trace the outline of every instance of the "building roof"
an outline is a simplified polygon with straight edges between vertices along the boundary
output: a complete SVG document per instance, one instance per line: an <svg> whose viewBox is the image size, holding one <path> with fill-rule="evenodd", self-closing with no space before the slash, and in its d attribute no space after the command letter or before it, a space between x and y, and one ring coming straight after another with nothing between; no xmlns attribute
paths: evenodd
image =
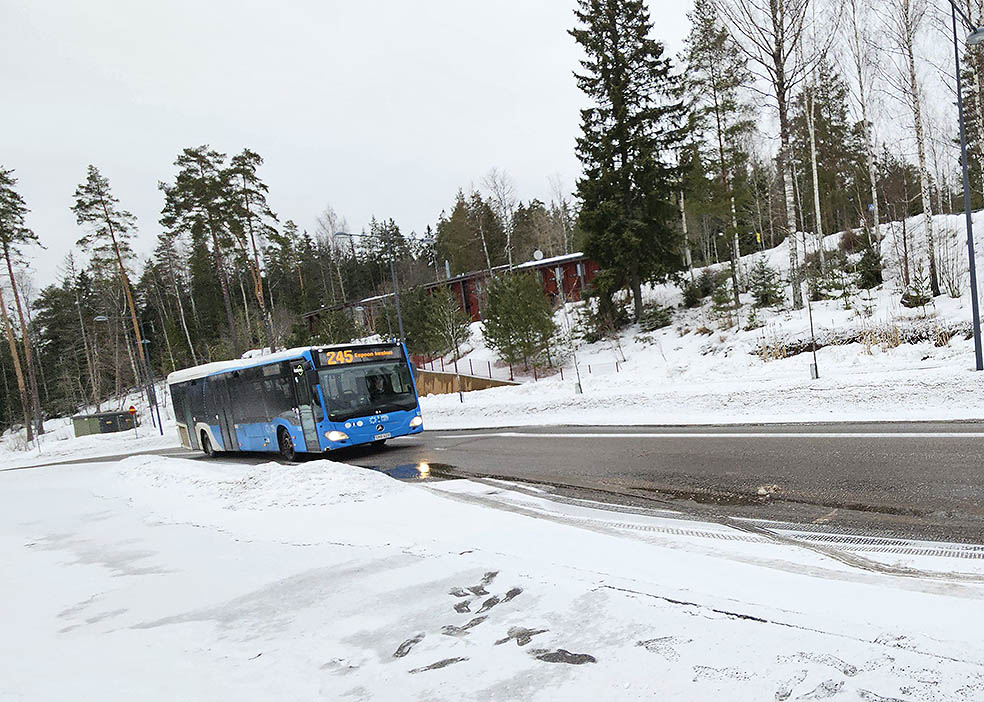
<svg viewBox="0 0 984 702"><path fill-rule="evenodd" d="M535 270L557 264L584 259L585 255L581 252L572 253L539 260L533 260L513 266L513 270ZM393 292L383 294L357 300L327 306L302 314L305 319L327 310L337 310L375 302L393 297ZM444 280L434 281L418 286L427 289L437 288L488 275L490 271L486 269L462 273ZM492 268L490 272L502 272L510 270L508 265L501 265Z"/></svg>
<svg viewBox="0 0 984 702"><path fill-rule="evenodd" d="M530 261L514 266L514 269L521 269L538 268L546 266L578 260L584 258L584 254L579 252L542 259Z"/></svg>

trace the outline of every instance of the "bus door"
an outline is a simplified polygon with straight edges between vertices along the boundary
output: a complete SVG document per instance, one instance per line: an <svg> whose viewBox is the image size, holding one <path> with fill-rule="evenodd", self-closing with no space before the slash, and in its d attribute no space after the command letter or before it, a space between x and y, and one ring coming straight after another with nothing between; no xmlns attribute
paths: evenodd
<svg viewBox="0 0 984 702"><path fill-rule="evenodd" d="M320 452L320 445L313 403L319 401L312 391L308 366L304 361L291 364L292 373L296 395L298 412L307 452Z"/></svg>
<svg viewBox="0 0 984 702"><path fill-rule="evenodd" d="M228 381L225 376L215 376L207 379L207 387L206 396L210 402L211 408L206 404L207 409L211 409L211 415L208 421L210 425L219 425L223 450L234 451L240 449L233 429L231 407L228 386Z"/></svg>

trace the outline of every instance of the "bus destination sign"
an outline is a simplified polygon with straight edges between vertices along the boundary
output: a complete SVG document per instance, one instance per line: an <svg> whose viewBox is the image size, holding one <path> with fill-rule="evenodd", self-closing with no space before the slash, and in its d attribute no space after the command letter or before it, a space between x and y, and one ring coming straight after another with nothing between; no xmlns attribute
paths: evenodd
<svg viewBox="0 0 984 702"><path fill-rule="evenodd" d="M319 366L330 366L389 360L397 360L402 358L400 347L363 347L337 350L322 350L318 352Z"/></svg>

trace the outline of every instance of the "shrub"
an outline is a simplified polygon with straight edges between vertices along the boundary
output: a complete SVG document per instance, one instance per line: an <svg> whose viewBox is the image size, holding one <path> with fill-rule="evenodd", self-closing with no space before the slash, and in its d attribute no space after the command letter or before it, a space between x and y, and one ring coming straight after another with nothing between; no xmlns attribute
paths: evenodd
<svg viewBox="0 0 984 702"><path fill-rule="evenodd" d="M753 307L750 312L749 316L744 327L744 331L752 331L761 327L765 324L758 318L758 313L755 307Z"/></svg>
<svg viewBox="0 0 984 702"><path fill-rule="evenodd" d="M698 307L704 299L712 294L715 286L715 278L708 269L704 269L698 277L693 281L685 281L682 287L684 306L688 308Z"/></svg>
<svg viewBox="0 0 984 702"><path fill-rule="evenodd" d="M848 253L852 253L858 250L863 240L859 232L853 229L846 229L842 235L839 243L839 247L842 252Z"/></svg>
<svg viewBox="0 0 984 702"><path fill-rule="evenodd" d="M640 321L640 326L643 332L649 332L669 326L672 322L672 313L670 309L656 304L645 305Z"/></svg>
<svg viewBox="0 0 984 702"><path fill-rule="evenodd" d="M856 283L858 288L867 290L879 286L883 281L881 255L875 246L865 242L861 258L857 266L857 276Z"/></svg>
<svg viewBox="0 0 984 702"><path fill-rule="evenodd" d="M782 302L783 297L777 272L769 265L764 257L760 257L756 262L750 273L750 288L757 307L772 307Z"/></svg>

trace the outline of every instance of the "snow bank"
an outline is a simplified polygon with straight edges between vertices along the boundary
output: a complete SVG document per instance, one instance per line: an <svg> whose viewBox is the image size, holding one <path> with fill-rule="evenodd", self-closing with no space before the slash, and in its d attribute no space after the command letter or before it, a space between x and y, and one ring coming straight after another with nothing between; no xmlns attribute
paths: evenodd
<svg viewBox="0 0 984 702"><path fill-rule="evenodd" d="M217 509L262 511L271 508L322 507L371 501L401 493L409 487L380 473L326 460L311 461L295 465L288 465L272 462L251 466L242 464L183 459L167 459L156 456L133 456L119 463L118 475L134 492L161 491L189 500L212 502Z"/></svg>

